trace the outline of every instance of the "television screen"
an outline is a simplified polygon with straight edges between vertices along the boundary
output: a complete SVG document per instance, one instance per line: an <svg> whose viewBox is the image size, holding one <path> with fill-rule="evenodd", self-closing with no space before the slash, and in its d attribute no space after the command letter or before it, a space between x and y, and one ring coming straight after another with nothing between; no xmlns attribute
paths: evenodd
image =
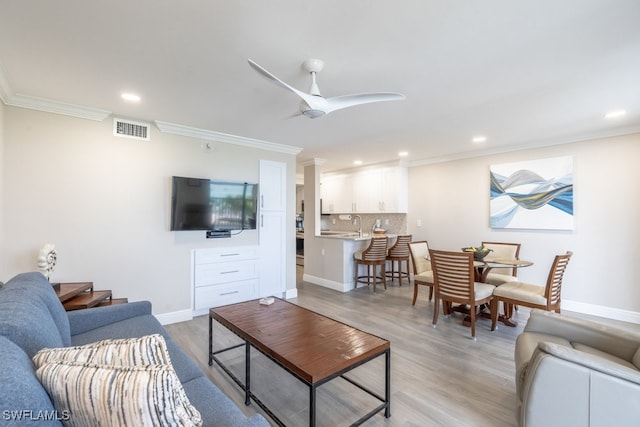
<svg viewBox="0 0 640 427"><path fill-rule="evenodd" d="M214 181L207 179L179 177L173 176L172 181L171 230L205 230L222 231L252 229L256 229L258 185L249 183Z"/></svg>
<svg viewBox="0 0 640 427"><path fill-rule="evenodd" d="M210 197L212 209L212 214L211 219L213 226L212 230L220 231L252 229L256 229L257 205L257 184L211 181L210 184Z"/></svg>

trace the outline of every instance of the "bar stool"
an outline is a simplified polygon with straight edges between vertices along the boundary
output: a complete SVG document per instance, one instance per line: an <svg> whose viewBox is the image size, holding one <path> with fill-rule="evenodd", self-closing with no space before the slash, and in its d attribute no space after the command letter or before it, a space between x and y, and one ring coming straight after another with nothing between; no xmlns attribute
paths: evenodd
<svg viewBox="0 0 640 427"><path fill-rule="evenodd" d="M386 266L387 244L387 236L383 237L372 237L369 245L365 250L354 253L355 268L354 277L354 289L357 288L358 283L366 283L368 286L372 284L374 294L376 290L376 285L382 283L386 290ZM359 276L358 271L360 265L367 265L367 275ZM382 268L380 274L377 274L378 267Z"/></svg>
<svg viewBox="0 0 640 427"><path fill-rule="evenodd" d="M411 284L409 270L410 253L409 244L412 239L412 235L399 235L391 248L389 248L386 260L391 262L391 271L387 273L387 277L393 281L397 277L400 287L402 284L402 279L406 278L410 286ZM402 271L402 262L406 263L406 271ZM395 271L396 261L398 265L398 271Z"/></svg>

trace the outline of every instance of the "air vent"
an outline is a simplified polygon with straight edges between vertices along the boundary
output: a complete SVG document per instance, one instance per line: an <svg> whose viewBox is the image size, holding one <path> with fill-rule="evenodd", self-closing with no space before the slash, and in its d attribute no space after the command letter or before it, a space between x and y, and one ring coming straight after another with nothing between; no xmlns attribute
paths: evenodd
<svg viewBox="0 0 640 427"><path fill-rule="evenodd" d="M150 140L150 123L137 122L115 118L114 119L114 136L124 137L141 140L148 141Z"/></svg>

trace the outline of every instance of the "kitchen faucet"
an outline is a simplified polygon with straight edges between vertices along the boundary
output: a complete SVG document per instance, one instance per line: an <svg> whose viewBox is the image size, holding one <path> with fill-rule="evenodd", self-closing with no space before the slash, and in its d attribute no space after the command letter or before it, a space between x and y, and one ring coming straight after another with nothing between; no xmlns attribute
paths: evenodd
<svg viewBox="0 0 640 427"><path fill-rule="evenodd" d="M353 215L354 221L356 217L357 219L358 217L358 222L359 226L358 233L359 237L362 237L362 221L360 215Z"/></svg>

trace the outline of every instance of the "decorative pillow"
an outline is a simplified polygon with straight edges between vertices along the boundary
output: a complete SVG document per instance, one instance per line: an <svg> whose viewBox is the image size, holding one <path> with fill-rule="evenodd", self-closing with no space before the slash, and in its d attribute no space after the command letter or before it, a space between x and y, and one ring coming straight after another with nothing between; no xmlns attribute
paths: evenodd
<svg viewBox="0 0 640 427"><path fill-rule="evenodd" d="M181 384L173 370L165 340L160 333L137 338L123 339L110 339L99 341L82 346L44 349L38 352L33 358L36 369L50 362L63 362L83 364L103 365L107 367L131 367L160 365L171 371L176 379L173 388L180 407L184 407L186 412L196 425L202 425L202 420L199 411L191 405Z"/></svg>
<svg viewBox="0 0 640 427"><path fill-rule="evenodd" d="M202 420L193 420L176 390L180 383L173 369L168 365L124 366L107 366L97 364L59 361L46 363L36 371L36 376L50 395L57 410L70 414L69 419L64 421L66 425L82 427L91 425L110 426L202 426Z"/></svg>
<svg viewBox="0 0 640 427"><path fill-rule="evenodd" d="M81 346L53 348L44 348L34 355L33 361L37 368L45 363L53 361L69 361L109 365L137 366L141 365L158 364L172 365L164 338L159 333L136 338L122 339L107 339Z"/></svg>

